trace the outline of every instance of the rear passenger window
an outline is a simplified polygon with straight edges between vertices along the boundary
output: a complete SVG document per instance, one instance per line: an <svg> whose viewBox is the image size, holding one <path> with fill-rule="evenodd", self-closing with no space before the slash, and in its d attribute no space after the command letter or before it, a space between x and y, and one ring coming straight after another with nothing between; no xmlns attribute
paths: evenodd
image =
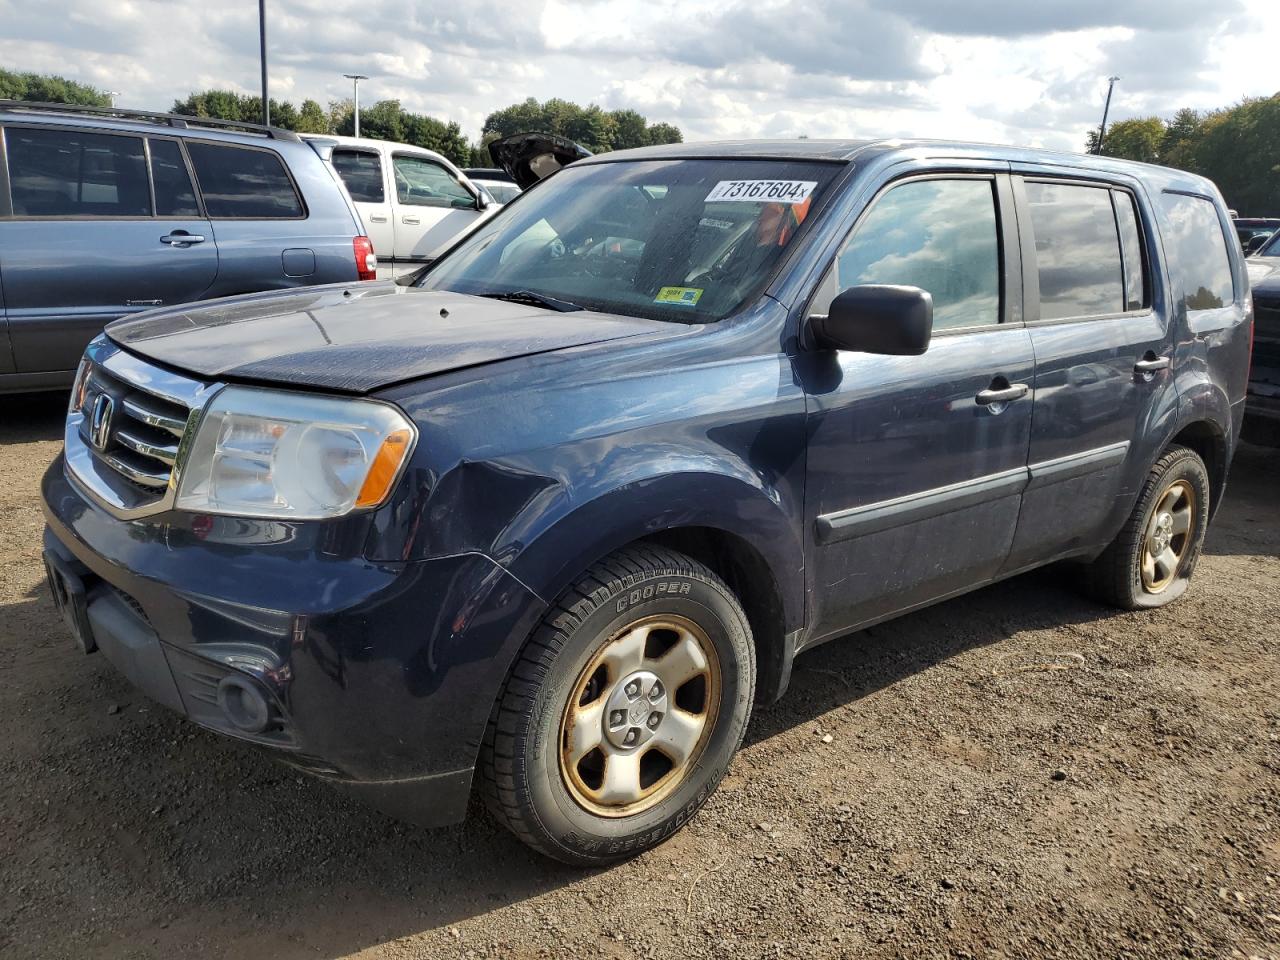
<svg viewBox="0 0 1280 960"><path fill-rule="evenodd" d="M1026 189L1035 241L1040 292L1040 318L1045 320L1105 315L1123 312L1125 300L1120 247L1110 191L1104 188L1054 183L1026 182Z"/></svg>
<svg viewBox="0 0 1280 960"><path fill-rule="evenodd" d="M13 212L14 216L94 218L101 217L150 217L152 205L142 138L64 130L7 128L5 132Z"/></svg>
<svg viewBox="0 0 1280 960"><path fill-rule="evenodd" d="M175 141L151 139L149 143L155 196L156 215L160 217L199 217L199 209L191 179L182 155L180 146Z"/></svg>
<svg viewBox="0 0 1280 960"><path fill-rule="evenodd" d="M836 259L834 283L823 283L832 296L859 284L899 284L919 287L933 295L935 330L999 323L1000 291L998 232L992 181L979 179L914 181L895 187L876 201ZM827 311L831 297L813 305L818 313Z"/></svg>
<svg viewBox="0 0 1280 960"><path fill-rule="evenodd" d="M250 149L188 140L188 148L208 216L212 218L245 219L298 219L304 216L302 203L280 158L270 150Z"/></svg>
<svg viewBox="0 0 1280 960"><path fill-rule="evenodd" d="M1134 198L1126 192L1114 191L1113 196L1120 237L1123 262L1126 310L1136 310L1148 305L1146 294L1147 289L1142 245Z"/></svg>
<svg viewBox="0 0 1280 960"><path fill-rule="evenodd" d="M1234 285L1225 236L1214 204L1205 198L1179 194L1166 193L1160 198L1165 215L1164 233L1174 274L1182 281L1187 310L1198 310L1218 308L1234 301Z"/></svg>
<svg viewBox="0 0 1280 960"><path fill-rule="evenodd" d="M379 203L384 202L385 194L381 162L379 154L361 151L334 149L332 157L333 165L346 186L353 201Z"/></svg>

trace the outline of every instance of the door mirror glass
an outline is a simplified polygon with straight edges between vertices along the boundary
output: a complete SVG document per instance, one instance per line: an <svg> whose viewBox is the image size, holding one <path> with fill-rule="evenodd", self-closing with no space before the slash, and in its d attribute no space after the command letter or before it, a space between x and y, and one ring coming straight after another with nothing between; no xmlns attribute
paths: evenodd
<svg viewBox="0 0 1280 960"><path fill-rule="evenodd" d="M859 285L844 290L831 301L828 314L811 316L808 321L810 333L817 347L875 354L913 356L925 353L930 341L933 324L933 301L931 295L918 287L887 285Z"/></svg>

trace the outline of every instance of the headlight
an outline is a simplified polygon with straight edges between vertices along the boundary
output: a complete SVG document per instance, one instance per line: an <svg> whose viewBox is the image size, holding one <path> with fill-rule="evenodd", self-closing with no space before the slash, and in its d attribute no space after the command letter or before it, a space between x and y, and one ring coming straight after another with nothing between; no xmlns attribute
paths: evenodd
<svg viewBox="0 0 1280 960"><path fill-rule="evenodd" d="M325 519L381 504L393 489L417 437L413 424L395 407L375 401L318 397L280 391L227 387L214 397L204 414L181 469L175 507L194 512L264 518Z"/></svg>

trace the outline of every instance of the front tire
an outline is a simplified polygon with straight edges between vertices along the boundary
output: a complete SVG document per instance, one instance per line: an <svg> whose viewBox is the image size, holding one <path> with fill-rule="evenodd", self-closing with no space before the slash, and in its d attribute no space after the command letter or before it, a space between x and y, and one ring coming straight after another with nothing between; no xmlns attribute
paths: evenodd
<svg viewBox="0 0 1280 960"><path fill-rule="evenodd" d="M1172 445L1151 469L1139 499L1125 526L1106 550L1086 569L1088 588L1096 598L1126 610L1148 609L1166 605L1184 593L1200 555L1207 526L1210 497L1210 484L1207 470L1200 456L1187 447Z"/></svg>
<svg viewBox="0 0 1280 960"><path fill-rule="evenodd" d="M750 626L737 598L712 571L683 554L660 547L633 545L594 565L565 592L527 642L498 700L488 727L480 759L481 791L492 814L528 845L551 857L573 865L596 866L618 862L657 845L683 826L714 791L742 740L754 697L755 661Z"/></svg>

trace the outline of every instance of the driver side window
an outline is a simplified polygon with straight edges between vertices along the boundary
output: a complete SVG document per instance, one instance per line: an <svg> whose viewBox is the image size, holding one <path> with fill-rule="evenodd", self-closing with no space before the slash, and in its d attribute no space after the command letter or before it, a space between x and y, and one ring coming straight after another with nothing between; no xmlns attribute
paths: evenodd
<svg viewBox="0 0 1280 960"><path fill-rule="evenodd" d="M448 170L428 160L410 156L398 155L393 157L393 168L398 201L405 205L444 207L466 207L475 205L475 198Z"/></svg>
<svg viewBox="0 0 1280 960"><path fill-rule="evenodd" d="M890 189L876 201L843 247L824 280L813 312L826 313L833 298L848 287L866 284L892 284L917 286L933 296L935 330L996 324L1000 314L1000 269L994 183L987 179L915 180Z"/></svg>

